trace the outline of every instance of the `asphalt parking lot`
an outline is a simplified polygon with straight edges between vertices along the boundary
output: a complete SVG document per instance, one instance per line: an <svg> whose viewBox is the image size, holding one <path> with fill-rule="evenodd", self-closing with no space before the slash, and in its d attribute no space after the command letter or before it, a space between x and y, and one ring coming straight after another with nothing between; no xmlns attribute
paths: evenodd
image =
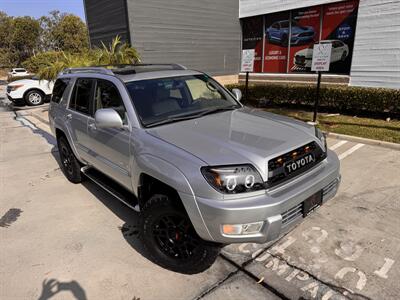
<svg viewBox="0 0 400 300"><path fill-rule="evenodd" d="M339 155L341 162L342 182L338 195L273 244L241 244L226 246L214 265L208 271L195 275L183 275L163 269L149 260L138 239L138 215L91 182L75 185L68 182L59 169L56 143L46 122L47 106L11 110L5 97L3 84L0 89L0 299L232 299L398 299L400 292L400 151L359 143L328 139L328 146Z"/></svg>

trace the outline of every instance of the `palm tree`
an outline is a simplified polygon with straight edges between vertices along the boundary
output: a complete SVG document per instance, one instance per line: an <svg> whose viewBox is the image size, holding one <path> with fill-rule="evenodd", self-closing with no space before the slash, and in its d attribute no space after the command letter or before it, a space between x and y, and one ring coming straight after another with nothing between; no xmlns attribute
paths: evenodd
<svg viewBox="0 0 400 300"><path fill-rule="evenodd" d="M84 53L80 54L74 54L68 53L61 51L61 58L60 58L53 62L50 62L46 65L39 68L37 74L40 79L45 79L50 81L56 79L59 73L63 70L67 68L76 67L85 67L93 65L93 59L89 53L85 54Z"/></svg>
<svg viewBox="0 0 400 300"><path fill-rule="evenodd" d="M55 80L60 72L65 68L93 66L104 65L109 66L121 64L135 64L140 62L140 57L136 49L126 43L122 43L120 37L116 36L108 47L102 42L102 47L87 51L83 53L76 54L68 53L61 51L60 58L41 67L37 73L40 79Z"/></svg>
<svg viewBox="0 0 400 300"><path fill-rule="evenodd" d="M95 50L96 59L97 61L97 65L107 65L128 64L135 64L140 62L140 57L136 49L130 46L126 43L122 43L120 36L117 35L112 41L108 48L102 41L102 47Z"/></svg>

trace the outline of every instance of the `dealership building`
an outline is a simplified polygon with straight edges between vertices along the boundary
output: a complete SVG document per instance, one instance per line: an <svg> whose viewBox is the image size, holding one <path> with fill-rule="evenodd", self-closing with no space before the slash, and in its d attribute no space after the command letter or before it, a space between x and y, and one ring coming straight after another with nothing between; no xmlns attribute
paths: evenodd
<svg viewBox="0 0 400 300"><path fill-rule="evenodd" d="M326 82L363 86L400 88L400 0L349 0L345 1L313 0L296 1L292 0L174 0L167 1L154 0L84 0L86 16L92 46L110 42L114 36L119 35L138 49L144 63L180 63L190 68L204 71L218 78L223 82L237 81L240 70L241 50L255 49L255 61L250 80L264 82L288 81L299 82L313 81L316 75L310 69L314 43L332 44L331 61L329 70L323 77Z"/></svg>

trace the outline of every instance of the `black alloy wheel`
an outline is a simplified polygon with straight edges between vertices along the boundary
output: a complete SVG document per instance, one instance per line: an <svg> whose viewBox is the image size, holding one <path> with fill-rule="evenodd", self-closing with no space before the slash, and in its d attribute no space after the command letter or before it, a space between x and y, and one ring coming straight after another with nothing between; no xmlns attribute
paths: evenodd
<svg viewBox="0 0 400 300"><path fill-rule="evenodd" d="M142 211L142 232L141 237L144 245L151 259L160 266L173 271L186 274L193 274L202 272L210 267L216 259L220 251L220 245L215 244L202 240L197 234L189 218L183 208L176 204L171 200L171 196L156 194L151 197L145 204Z"/></svg>
<svg viewBox="0 0 400 300"><path fill-rule="evenodd" d="M74 183L80 183L82 180L81 172L80 169L81 167L70 146L68 142L65 137L61 136L58 140L58 146L61 163L61 168L64 174L68 180Z"/></svg>

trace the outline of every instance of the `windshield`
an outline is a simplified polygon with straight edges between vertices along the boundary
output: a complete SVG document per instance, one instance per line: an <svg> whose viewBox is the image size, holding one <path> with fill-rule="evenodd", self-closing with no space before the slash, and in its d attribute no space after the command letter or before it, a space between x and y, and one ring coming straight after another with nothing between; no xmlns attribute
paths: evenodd
<svg viewBox="0 0 400 300"><path fill-rule="evenodd" d="M189 76L184 76L154 79L128 82L126 85L134 105L143 125L147 127L186 119L199 117L209 113L214 113L241 107L236 100L221 87L217 82L205 75L191 75Z"/></svg>

